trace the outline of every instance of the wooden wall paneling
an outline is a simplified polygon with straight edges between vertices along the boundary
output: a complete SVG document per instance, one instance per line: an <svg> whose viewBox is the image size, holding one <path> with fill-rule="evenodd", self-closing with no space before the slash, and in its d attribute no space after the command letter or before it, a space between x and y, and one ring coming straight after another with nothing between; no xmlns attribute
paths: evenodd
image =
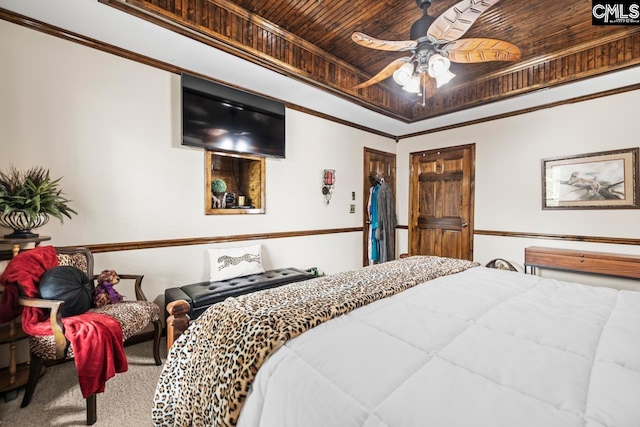
<svg viewBox="0 0 640 427"><path fill-rule="evenodd" d="M581 102L631 91L640 90L640 83L591 94L585 95L561 101L554 102L501 114L459 123L451 125L443 126L418 132L398 136L398 140L408 138L430 134L448 130L472 125L524 114L544 109Z"/></svg>
<svg viewBox="0 0 640 427"><path fill-rule="evenodd" d="M214 79L196 72L192 70L186 69L120 48L103 42L41 22L0 8L0 19L4 20L72 42L108 53L143 64L175 74L186 73L233 87L237 89L247 91L247 89L231 84ZM322 113L291 103L286 103L286 107L290 109L294 109L308 114L374 134L393 139L397 139L396 136L381 131L357 124L326 114ZM264 95L265 94L255 93L259 95L282 102L284 101ZM176 13L180 10L176 4Z"/></svg>
<svg viewBox="0 0 640 427"><path fill-rule="evenodd" d="M401 94L396 93L397 88L389 89L384 84L357 92L350 89L356 83L369 76L341 59L331 55L300 37L286 31L276 24L257 17L246 10L225 0L198 0L195 4L214 3L236 18L236 25L226 26L227 35L235 47L255 49L255 45L247 41L250 37L240 38L234 35L242 28L244 32L257 32L248 28L260 26L268 31L267 42L263 49L249 53L262 55L262 59L269 59L288 64L291 70L322 84L326 84L347 94L355 96L366 103L372 102L379 107L398 113L404 121L416 121L490 102L546 86L589 76L638 63L638 56L633 57L632 50L625 49L626 43L625 37L633 36L635 29L624 29L610 34L598 29L605 35L595 41L608 46L606 62L595 68L586 68L589 63L583 60L584 53L570 43L582 43L582 50L588 50L595 42L588 37L594 30L581 27L579 36L575 34L575 40L564 41L562 47L569 54L552 53L543 57L533 57L527 62L504 69L498 68L485 75L472 74L474 78L464 80L459 78L453 81L473 82L450 87L433 97L424 108L416 107L413 102ZM300 20L294 13L290 16L267 14L286 26L289 20ZM321 36L300 32L309 36L311 40L322 45L322 40L335 38L326 34ZM335 28L346 28L350 9L348 9ZM334 63L336 73L326 72L321 59ZM149 0L127 0L131 4L142 5L149 4ZM215 36L217 27L209 25L207 34ZM296 9L289 1L289 6L280 5L280 11ZM522 67L528 67L526 81L520 76ZM470 68L464 67L460 73L462 77L466 76ZM125 0L100 0L109 3L121 3ZM254 7L255 2L241 2L247 7ZM292 51L293 61L283 52ZM159 11L154 13L169 14L170 10ZM630 52L630 56L617 53L620 52ZM479 91L475 88L476 84L481 84ZM334 43L335 51L341 50ZM367 57L374 59L370 51Z"/></svg>
<svg viewBox="0 0 640 427"><path fill-rule="evenodd" d="M173 10L154 5L152 0L99 0L99 1L220 49L294 78L301 78L308 83L371 109L406 122L411 118L412 102L403 99L388 88L379 85L379 91L376 97L373 92L356 91L351 88L359 82L369 79L370 75L294 35L283 30L276 25L247 11L227 0L194 0L194 10L200 10L213 4L223 12L219 15L210 13L207 22L196 18L195 14L179 15ZM337 71L335 80L322 78L322 74L313 64L316 56L334 64ZM262 32L263 43L255 45L247 40L259 36ZM252 31L252 36L240 37L246 31ZM285 53L288 50L292 51L292 62ZM399 108L393 109L394 103L398 104Z"/></svg>
<svg viewBox="0 0 640 427"><path fill-rule="evenodd" d="M512 65L503 63L455 64L457 77L427 102L424 108L410 98L394 83L390 81L357 91L352 90L353 85L368 78L402 53L373 51L351 42L349 35L354 31L364 31L373 36L393 40L407 39L409 27L421 14L414 2L371 2L363 0L311 3L299 0L281 1L269 0L98 0L119 9L291 77L296 78L370 109L406 122L413 122L480 105L546 87L557 85L640 64L639 27L591 26L590 7L584 1L566 8L560 1L542 0L534 4L521 2L500 2L483 14L465 36L474 37L490 35L514 43L523 50L523 59ZM430 6L429 12L433 17L455 4L456 0L441 0Z"/></svg>
<svg viewBox="0 0 640 427"><path fill-rule="evenodd" d="M248 166L247 171L247 178L249 187L248 192L249 202L258 209L265 213L265 204L266 196L265 192L266 184L266 166L265 159L261 157L260 161L251 162Z"/></svg>
<svg viewBox="0 0 640 427"><path fill-rule="evenodd" d="M428 100L424 109L419 103L415 104L391 82L391 89L383 84L363 89L358 92L343 90L370 76L337 57L329 55L306 41L282 29L227 1L217 0L166 0L161 1L139 0L98 0L119 9L163 26L292 77L298 70L300 79L371 109L406 122L412 122L483 104L504 98L640 64L640 27L620 27L613 30L590 26L590 22L582 23L571 20L563 33L559 27L553 37L541 40L532 38L529 44L550 50L546 55L523 55L523 60L507 68L492 66L487 73L469 70L485 70L484 64L469 64L445 89ZM50 34L176 73L187 70L146 57L1 9L0 18ZM290 66L294 47L308 46L312 58L311 73ZM277 58L258 54L271 46L269 39L274 37L279 46ZM236 16L235 30L242 33L239 41L232 39L228 16ZM515 5L499 2L500 13L512 14L520 10ZM548 0L544 0L528 8L557 7ZM443 0L429 10L442 10L450 0ZM471 30L488 24L481 17ZM179 23L184 21L198 22L193 28ZM253 0L245 0L237 3L258 4ZM373 52L365 50L369 58L374 58ZM369 99L378 99L378 104L372 104ZM162 16L172 22L162 21L158 16ZM212 37L211 32L221 36L217 39ZM366 23L359 21L353 25L360 26ZM497 79L489 85L486 81ZM141 5L154 11L144 10ZM464 76L478 76L469 79ZM581 4L574 8L584 8Z"/></svg>
<svg viewBox="0 0 640 427"><path fill-rule="evenodd" d="M473 81L457 87L446 87L427 100L424 107L419 103L414 105L413 114L414 121L430 118L501 99L543 88L567 83L612 71L640 65L640 48L634 48L640 36L635 29L635 33L627 34L621 39L609 39L597 46L591 46L592 43L582 49L563 55L553 56L535 63L525 64L526 69L514 69L507 74L497 73L482 80ZM514 87L503 83L505 75L518 83ZM523 77L517 77L524 72Z"/></svg>

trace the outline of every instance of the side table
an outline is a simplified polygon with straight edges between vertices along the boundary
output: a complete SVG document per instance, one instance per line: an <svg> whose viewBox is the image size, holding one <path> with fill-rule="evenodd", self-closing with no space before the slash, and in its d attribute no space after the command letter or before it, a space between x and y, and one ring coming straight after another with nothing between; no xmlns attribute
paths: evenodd
<svg viewBox="0 0 640 427"><path fill-rule="evenodd" d="M6 402L17 398L18 388L26 384L29 376L29 363L16 364L16 360L15 353L16 343L29 337L22 329L19 322L13 320L7 324L0 326L0 344L9 344L10 348L10 358L8 367L0 370L0 393L4 393ZM46 367L43 366L40 375L44 373Z"/></svg>
<svg viewBox="0 0 640 427"><path fill-rule="evenodd" d="M5 401L9 401L17 398L17 389L28 382L29 370L29 363L16 364L16 343L29 337L22 329L20 323L15 319L8 323L0 326L0 344L9 344L9 367L0 370L0 393L5 393ZM51 240L50 236L40 236L30 238L0 239L0 245L12 245L12 256L15 257L20 251L23 244L33 243L38 247L41 242ZM44 366L40 374L42 375L45 369Z"/></svg>
<svg viewBox="0 0 640 427"><path fill-rule="evenodd" d="M12 245L12 255L15 257L19 252L21 248L21 245L30 243L34 243L36 247L39 246L41 242L51 240L51 236L37 236L39 237L25 238L4 238L0 239L0 245Z"/></svg>

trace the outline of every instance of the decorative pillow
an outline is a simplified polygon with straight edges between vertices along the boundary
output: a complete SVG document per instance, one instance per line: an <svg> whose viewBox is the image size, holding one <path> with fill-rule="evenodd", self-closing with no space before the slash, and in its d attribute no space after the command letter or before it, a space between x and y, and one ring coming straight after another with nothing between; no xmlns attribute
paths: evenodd
<svg viewBox="0 0 640 427"><path fill-rule="evenodd" d="M254 274L262 273L265 271L262 265L261 258L261 244L251 245L251 246L232 248L212 248L208 249L210 261L210 281L218 281Z"/></svg>
<svg viewBox="0 0 640 427"><path fill-rule="evenodd" d="M42 276L39 287L40 294L43 299L59 300L66 301L62 307L61 312L61 317L67 317L83 313L91 309L93 284L84 272L75 267L69 266L59 266L47 270Z"/></svg>

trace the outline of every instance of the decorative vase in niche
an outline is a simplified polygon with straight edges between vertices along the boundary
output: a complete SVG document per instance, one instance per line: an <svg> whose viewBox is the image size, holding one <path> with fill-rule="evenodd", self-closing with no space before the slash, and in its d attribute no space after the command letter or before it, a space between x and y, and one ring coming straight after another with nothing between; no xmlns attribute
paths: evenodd
<svg viewBox="0 0 640 427"><path fill-rule="evenodd" d="M215 209L221 209L226 208L226 192L213 192L212 195L212 208Z"/></svg>
<svg viewBox="0 0 640 427"><path fill-rule="evenodd" d="M30 230L45 225L49 220L49 216L45 213L37 213L34 218L22 211L13 211L7 214L0 214L0 225L7 228L14 230L14 232L3 237L8 239L23 238L34 238L39 236L39 234L33 233Z"/></svg>

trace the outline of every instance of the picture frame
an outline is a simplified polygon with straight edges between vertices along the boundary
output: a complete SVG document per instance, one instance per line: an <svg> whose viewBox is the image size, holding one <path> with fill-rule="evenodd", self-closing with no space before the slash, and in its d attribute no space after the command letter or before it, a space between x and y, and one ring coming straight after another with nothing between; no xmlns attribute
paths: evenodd
<svg viewBox="0 0 640 427"><path fill-rule="evenodd" d="M640 172L639 163L639 147L632 148L542 159L542 209L639 209L640 190L639 179Z"/></svg>

